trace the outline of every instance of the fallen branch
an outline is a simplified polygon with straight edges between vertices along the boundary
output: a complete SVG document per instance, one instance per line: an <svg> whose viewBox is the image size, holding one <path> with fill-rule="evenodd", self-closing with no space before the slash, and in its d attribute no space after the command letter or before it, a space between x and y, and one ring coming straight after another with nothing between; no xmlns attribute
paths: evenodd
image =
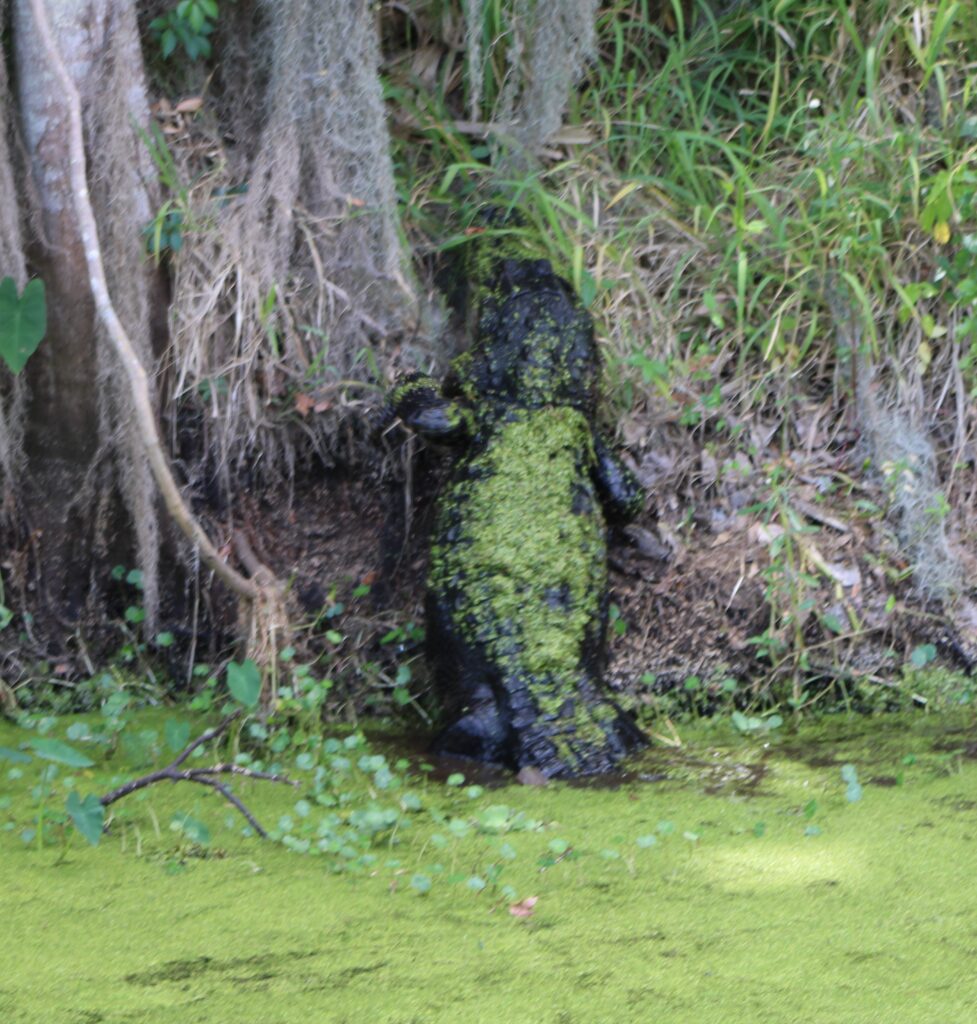
<svg viewBox="0 0 977 1024"><path fill-rule="evenodd" d="M298 782L283 775L259 771L238 765L222 762L210 767L185 769L181 767L194 750L223 733L241 714L240 710L228 716L217 725L207 730L191 743L167 766L130 781L100 797L101 806L107 807L125 796L161 781L192 782L210 787L216 790L233 806L238 810L261 838L267 838L267 833L246 806L228 787L212 776L227 774L296 786Z"/></svg>

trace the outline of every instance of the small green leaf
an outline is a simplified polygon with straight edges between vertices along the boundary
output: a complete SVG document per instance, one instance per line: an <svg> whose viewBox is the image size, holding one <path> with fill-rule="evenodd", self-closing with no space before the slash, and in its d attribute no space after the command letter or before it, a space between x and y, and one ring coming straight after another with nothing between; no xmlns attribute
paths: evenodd
<svg viewBox="0 0 977 1024"><path fill-rule="evenodd" d="M452 818L448 824L448 829L455 838L463 838L470 834L471 829L467 821L461 818Z"/></svg>
<svg viewBox="0 0 977 1024"><path fill-rule="evenodd" d="M201 846L207 846L210 841L210 833L207 826L187 813L176 813L171 820L171 829L182 832L187 839Z"/></svg>
<svg viewBox="0 0 977 1024"><path fill-rule="evenodd" d="M44 282L36 278L28 282L18 298L16 283L12 277L4 277L0 282L0 355L14 374L18 374L24 367L27 361L36 350L46 331L46 304Z"/></svg>
<svg viewBox="0 0 977 1024"><path fill-rule="evenodd" d="M482 812L478 818L479 825L482 830L492 833L499 833L507 830L511 813L510 807L503 805L491 805Z"/></svg>
<svg viewBox="0 0 977 1024"><path fill-rule="evenodd" d="M26 764L31 762L31 758L28 754L4 746L0 746L0 760L5 760L15 764Z"/></svg>
<svg viewBox="0 0 977 1024"><path fill-rule="evenodd" d="M446 784L449 786L456 787L460 786L464 783L465 779L464 775L461 773L451 773L446 780Z"/></svg>
<svg viewBox="0 0 977 1024"><path fill-rule="evenodd" d="M936 659L936 647L932 644L925 644L916 647L911 653L910 659L914 667L918 668L922 668L931 662Z"/></svg>
<svg viewBox="0 0 977 1024"><path fill-rule="evenodd" d="M156 645L161 648L166 648L170 646L174 643L174 637L173 632L165 631L157 634L155 641Z"/></svg>
<svg viewBox="0 0 977 1024"><path fill-rule="evenodd" d="M646 849L656 845L658 841L656 836L652 834L645 834L647 835L638 836L636 842L637 848Z"/></svg>
<svg viewBox="0 0 977 1024"><path fill-rule="evenodd" d="M85 768L93 766L94 762L85 755L59 740L38 738L30 741L29 745L39 757L52 762L70 767Z"/></svg>
<svg viewBox="0 0 977 1024"><path fill-rule="evenodd" d="M172 719L166 719L164 727L165 739L168 747L174 753L179 753L188 745L190 730L189 721Z"/></svg>
<svg viewBox="0 0 977 1024"><path fill-rule="evenodd" d="M432 881L429 876L422 874L415 874L411 879L410 885L418 894L423 895L429 892L432 886Z"/></svg>
<svg viewBox="0 0 977 1024"><path fill-rule="evenodd" d="M403 794L400 799L401 807L406 811L416 812L422 810L423 804L420 797L416 794L407 792Z"/></svg>
<svg viewBox="0 0 977 1024"><path fill-rule="evenodd" d="M250 658L240 664L232 661L227 668L227 682L230 693L238 702L250 709L257 708L261 691L261 677L257 666Z"/></svg>
<svg viewBox="0 0 977 1024"><path fill-rule="evenodd" d="M810 819L816 814L818 807L817 801L812 799L804 806L803 811L804 816L806 819Z"/></svg>
<svg viewBox="0 0 977 1024"><path fill-rule="evenodd" d="M822 622L826 628L834 634L839 635L844 632L845 627L841 620L835 614L827 613L822 616Z"/></svg>
<svg viewBox="0 0 977 1024"><path fill-rule="evenodd" d="M76 828L92 846L97 846L101 838L104 822L104 808L97 796L90 794L82 799L77 791L72 791L68 796L66 808L69 815Z"/></svg>

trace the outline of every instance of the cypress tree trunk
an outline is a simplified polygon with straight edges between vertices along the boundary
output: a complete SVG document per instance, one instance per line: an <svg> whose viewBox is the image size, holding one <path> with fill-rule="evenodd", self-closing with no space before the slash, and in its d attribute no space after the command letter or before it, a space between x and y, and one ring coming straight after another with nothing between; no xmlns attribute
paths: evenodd
<svg viewBox="0 0 977 1024"><path fill-rule="evenodd" d="M130 411L117 367L97 329L84 252L70 196L68 106L39 41L29 0L14 0L12 24L15 114L27 163L13 202L31 205L31 232L25 243L28 273L45 281L48 299L48 333L25 370L24 471L18 481L21 512L29 540L12 581L19 589L21 610L33 613L42 634L58 649L87 613L100 611L98 595L114 562L143 570L147 616L151 621L156 615L157 520L153 492L145 463L129 425ZM89 184L113 292L125 322L150 372L149 302L153 271L143 252L141 230L153 214L149 184L154 178L135 127L149 122L134 4L128 0L61 0L46 6L61 52L83 99L91 174Z"/></svg>

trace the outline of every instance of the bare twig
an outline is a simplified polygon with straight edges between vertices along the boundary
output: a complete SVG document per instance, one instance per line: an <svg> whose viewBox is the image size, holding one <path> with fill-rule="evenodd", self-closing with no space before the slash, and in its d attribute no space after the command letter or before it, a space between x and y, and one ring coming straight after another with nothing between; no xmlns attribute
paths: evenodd
<svg viewBox="0 0 977 1024"><path fill-rule="evenodd" d="M242 801L226 785L212 776L226 774L297 786L298 782L283 775L254 770L243 766L222 762L210 767L185 769L180 767L195 749L221 734L240 716L241 712L237 711L222 720L218 725L208 729L192 742L167 766L130 781L99 798L103 808L134 792L161 781L177 782L182 781L191 782L207 786L216 790L243 815L250 825L261 838L267 838L267 833Z"/></svg>
<svg viewBox="0 0 977 1024"><path fill-rule="evenodd" d="M206 730L181 753L173 762L171 766L176 767L183 763L195 749L224 732L234 720L241 716L242 711L238 709L227 716L217 725Z"/></svg>

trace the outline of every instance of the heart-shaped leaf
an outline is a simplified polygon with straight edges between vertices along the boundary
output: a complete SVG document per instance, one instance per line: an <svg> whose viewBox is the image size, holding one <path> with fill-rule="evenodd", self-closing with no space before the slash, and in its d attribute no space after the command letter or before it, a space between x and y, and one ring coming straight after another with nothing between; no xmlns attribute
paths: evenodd
<svg viewBox="0 0 977 1024"><path fill-rule="evenodd" d="M252 709L257 706L261 690L261 678L257 665L249 659L242 663L230 662L227 669L227 681L230 692L234 698L246 707Z"/></svg>
<svg viewBox="0 0 977 1024"><path fill-rule="evenodd" d="M16 284L12 277L4 277L0 283L0 355L15 375L20 372L43 338L46 330L46 304L44 282L39 279L33 279L26 284L22 294L18 296Z"/></svg>
<svg viewBox="0 0 977 1024"><path fill-rule="evenodd" d="M101 838L104 821L104 808L97 796L90 794L83 799L76 791L72 791L67 800L67 810L75 826L91 845L97 846Z"/></svg>

